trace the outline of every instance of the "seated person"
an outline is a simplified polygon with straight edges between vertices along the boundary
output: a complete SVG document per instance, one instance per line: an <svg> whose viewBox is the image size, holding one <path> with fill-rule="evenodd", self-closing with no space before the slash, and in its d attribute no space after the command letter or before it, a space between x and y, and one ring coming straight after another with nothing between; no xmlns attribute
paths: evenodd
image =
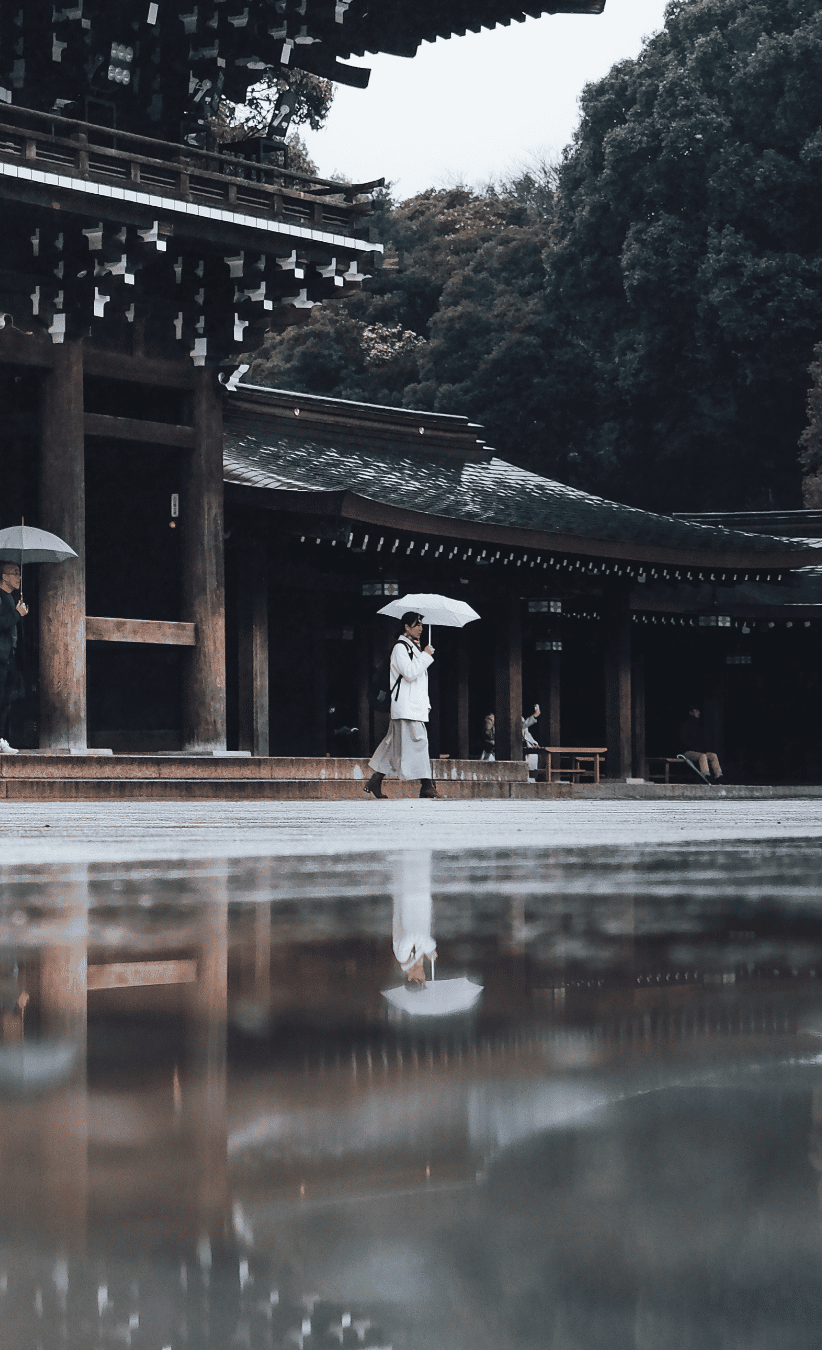
<svg viewBox="0 0 822 1350"><path fill-rule="evenodd" d="M679 731L680 752L688 759L696 764L701 773L708 777L710 771L711 782L718 783L722 777L722 771L716 753L709 749L710 741L704 725L701 720L701 710L697 707L692 707L689 711L688 716L681 725Z"/></svg>

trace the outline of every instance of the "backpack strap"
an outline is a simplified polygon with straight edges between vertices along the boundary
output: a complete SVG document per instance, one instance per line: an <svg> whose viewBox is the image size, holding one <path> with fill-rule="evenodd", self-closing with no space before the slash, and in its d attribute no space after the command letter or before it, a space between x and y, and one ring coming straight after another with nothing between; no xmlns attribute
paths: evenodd
<svg viewBox="0 0 822 1350"><path fill-rule="evenodd" d="M397 679L390 689L390 696L394 701L398 701L400 688L402 680L402 674L398 674ZM394 645L403 645L413 660L414 657L414 649L412 644L400 637Z"/></svg>

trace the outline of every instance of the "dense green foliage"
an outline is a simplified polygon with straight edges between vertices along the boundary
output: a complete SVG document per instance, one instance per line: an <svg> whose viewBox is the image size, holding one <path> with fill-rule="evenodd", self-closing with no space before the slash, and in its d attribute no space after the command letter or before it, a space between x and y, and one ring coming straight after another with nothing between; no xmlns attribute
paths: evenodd
<svg viewBox="0 0 822 1350"><path fill-rule="evenodd" d="M478 194L462 190L428 193L393 210L383 203L377 232L397 249L365 295L348 301L345 314L322 314L272 347L254 366L253 379L310 390L464 412L488 426L489 437L507 457L606 495L665 510L800 505L800 471L796 446L803 426L809 367L822 327L822 0L672 0L664 30L582 95L582 121L556 177L536 194L520 184ZM378 357L368 346L373 325L383 325Z"/></svg>

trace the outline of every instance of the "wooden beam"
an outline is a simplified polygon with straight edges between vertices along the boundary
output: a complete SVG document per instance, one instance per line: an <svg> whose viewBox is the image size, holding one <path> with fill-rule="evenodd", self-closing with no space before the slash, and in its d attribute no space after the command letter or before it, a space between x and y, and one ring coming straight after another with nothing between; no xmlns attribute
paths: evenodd
<svg viewBox="0 0 822 1350"><path fill-rule="evenodd" d="M54 368L44 379L42 427L39 472L39 525L68 542L78 556L64 563L40 569L38 602L40 633L40 749L85 749L87 742L85 613L85 506L82 339L55 346Z"/></svg>
<svg viewBox="0 0 822 1350"><path fill-rule="evenodd" d="M194 982L197 978L197 960L166 960L162 961L151 961L89 964L87 974L87 990L158 986Z"/></svg>
<svg viewBox="0 0 822 1350"><path fill-rule="evenodd" d="M193 450L195 443L195 439L193 427L99 414L86 413L84 417L85 435L141 442L147 444L158 444Z"/></svg>
<svg viewBox="0 0 822 1350"><path fill-rule="evenodd" d="M197 646L197 626L193 623L141 620L121 618L86 616L86 641L183 646Z"/></svg>
<svg viewBox="0 0 822 1350"><path fill-rule="evenodd" d="M45 369L53 369L55 362L56 347L42 330L27 332L7 324L0 331L0 364L6 364Z"/></svg>
<svg viewBox="0 0 822 1350"><path fill-rule="evenodd" d="M139 355L132 356L89 346L85 354L85 371L90 376L166 388L193 389L196 371L190 361L174 361L150 358Z"/></svg>

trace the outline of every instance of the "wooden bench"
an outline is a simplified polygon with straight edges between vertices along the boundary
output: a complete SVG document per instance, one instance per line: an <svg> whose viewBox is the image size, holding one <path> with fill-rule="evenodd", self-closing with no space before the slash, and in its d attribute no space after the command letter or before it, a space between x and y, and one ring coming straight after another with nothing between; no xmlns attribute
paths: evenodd
<svg viewBox="0 0 822 1350"><path fill-rule="evenodd" d="M538 763L537 780L550 782L561 780L579 781L586 780L599 784L602 762L608 750L604 747L538 747Z"/></svg>
<svg viewBox="0 0 822 1350"><path fill-rule="evenodd" d="M670 783L672 781L697 781L697 776L679 756L646 756L646 780L650 782ZM679 772L675 780L671 779L671 768L677 768ZM655 772L651 766L658 766Z"/></svg>

